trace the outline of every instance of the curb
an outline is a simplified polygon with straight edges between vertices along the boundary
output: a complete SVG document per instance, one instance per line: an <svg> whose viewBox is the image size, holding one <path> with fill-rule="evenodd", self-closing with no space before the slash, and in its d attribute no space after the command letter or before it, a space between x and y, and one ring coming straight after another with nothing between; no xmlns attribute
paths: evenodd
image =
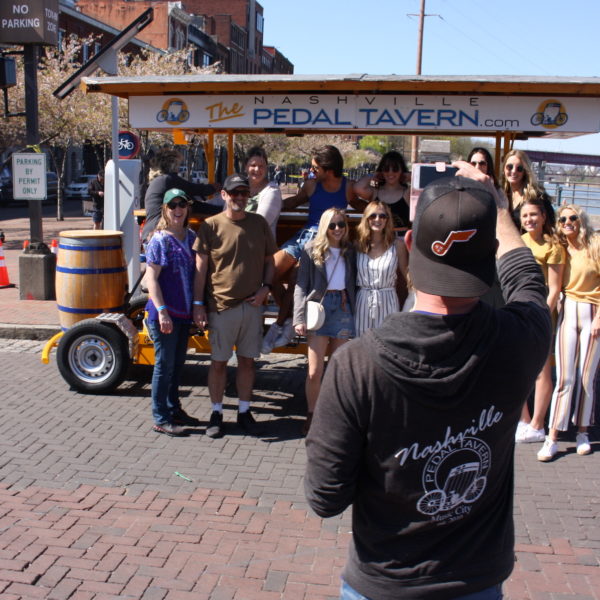
<svg viewBox="0 0 600 600"><path fill-rule="evenodd" d="M11 324L0 323L0 338L37 340L44 341L49 340L52 336L61 331L60 326L48 325L33 325Z"/></svg>

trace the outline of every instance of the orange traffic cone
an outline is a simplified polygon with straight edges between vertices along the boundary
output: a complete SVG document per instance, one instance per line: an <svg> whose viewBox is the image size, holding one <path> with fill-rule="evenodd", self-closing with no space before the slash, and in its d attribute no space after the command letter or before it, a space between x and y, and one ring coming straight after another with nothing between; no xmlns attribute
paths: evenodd
<svg viewBox="0 0 600 600"><path fill-rule="evenodd" d="M5 259L3 245L2 241L0 239L0 288L16 287L15 285L10 283L9 280L8 271L5 263Z"/></svg>
<svg viewBox="0 0 600 600"><path fill-rule="evenodd" d="M58 243L56 239L52 239L51 244L51 249L50 247L51 253L56 254L58 253Z"/></svg>

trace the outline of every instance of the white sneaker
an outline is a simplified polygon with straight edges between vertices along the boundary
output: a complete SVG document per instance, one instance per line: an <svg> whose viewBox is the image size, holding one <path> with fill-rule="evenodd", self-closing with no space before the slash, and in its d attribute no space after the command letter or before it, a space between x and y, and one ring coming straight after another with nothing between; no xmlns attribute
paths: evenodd
<svg viewBox="0 0 600 600"><path fill-rule="evenodd" d="M585 432L579 432L576 436L576 451L578 455L587 455L591 453L591 447L589 441L588 434Z"/></svg>
<svg viewBox="0 0 600 600"><path fill-rule="evenodd" d="M548 462L552 460L558 451L558 444L550 439L550 437L546 437L543 446L537 454L537 459L542 462Z"/></svg>
<svg viewBox="0 0 600 600"><path fill-rule="evenodd" d="M524 428L521 429L520 435L517 435L516 442L519 443L530 443L543 442L545 439L545 431L543 428L538 430L534 428L528 423Z"/></svg>
<svg viewBox="0 0 600 600"><path fill-rule="evenodd" d="M284 324L281 328L281 332L274 344L274 347L278 347L287 345L295 336L295 330L292 323L292 317L285 320Z"/></svg>
<svg viewBox="0 0 600 600"><path fill-rule="evenodd" d="M521 437L524 430L528 425L529 424L523 421L519 421L516 429L515 436L515 441L516 443L520 443L520 437Z"/></svg>
<svg viewBox="0 0 600 600"><path fill-rule="evenodd" d="M282 328L275 321L270 327L266 335L264 336L261 349L261 354L269 354L273 349L276 345L277 338L282 334Z"/></svg>

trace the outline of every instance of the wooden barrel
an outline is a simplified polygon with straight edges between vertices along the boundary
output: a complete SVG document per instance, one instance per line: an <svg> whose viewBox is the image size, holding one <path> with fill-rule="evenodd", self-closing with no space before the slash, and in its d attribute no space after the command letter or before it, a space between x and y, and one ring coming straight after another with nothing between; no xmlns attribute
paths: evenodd
<svg viewBox="0 0 600 600"><path fill-rule="evenodd" d="M123 312L128 285L127 270L123 251L122 232L103 230L74 230L60 232L56 270L56 295L61 327L64 331L80 320L94 317L104 312Z"/></svg>

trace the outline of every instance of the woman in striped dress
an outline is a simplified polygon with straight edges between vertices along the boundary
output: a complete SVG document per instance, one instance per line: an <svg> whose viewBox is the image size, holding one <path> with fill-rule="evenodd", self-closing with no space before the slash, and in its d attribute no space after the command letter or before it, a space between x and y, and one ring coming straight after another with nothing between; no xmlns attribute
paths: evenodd
<svg viewBox="0 0 600 600"><path fill-rule="evenodd" d="M360 336L366 330L379 327L387 315L400 310L399 292L403 297L406 286L406 279L408 256L403 240L395 237L391 212L387 204L375 201L368 204L357 228L357 282L358 290L355 315L356 336Z"/></svg>

